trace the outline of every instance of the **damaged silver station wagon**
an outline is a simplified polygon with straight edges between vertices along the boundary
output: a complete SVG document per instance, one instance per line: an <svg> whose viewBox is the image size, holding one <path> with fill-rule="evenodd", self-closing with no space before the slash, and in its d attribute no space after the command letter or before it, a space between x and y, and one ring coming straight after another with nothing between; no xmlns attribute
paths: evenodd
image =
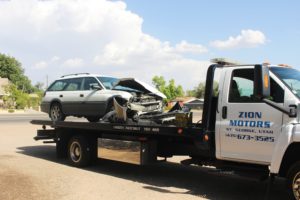
<svg viewBox="0 0 300 200"><path fill-rule="evenodd" d="M101 118L105 118L105 120L111 121L130 118L136 121L141 115L160 114L163 110L163 99L166 98L165 95L147 84L133 78L127 78L121 79L93 74L85 73L79 73L77 74L65 75L51 84L44 94L41 105L41 110L49 114L49 117L54 121L64 121L67 116L85 117L89 122L97 122Z"/></svg>

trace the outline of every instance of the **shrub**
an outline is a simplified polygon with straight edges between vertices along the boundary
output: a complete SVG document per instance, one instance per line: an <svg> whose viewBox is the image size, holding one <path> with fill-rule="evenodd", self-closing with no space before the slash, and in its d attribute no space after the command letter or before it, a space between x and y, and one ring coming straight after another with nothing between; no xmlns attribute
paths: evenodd
<svg viewBox="0 0 300 200"><path fill-rule="evenodd" d="M13 109L9 109L8 112L10 113L14 113L16 111Z"/></svg>

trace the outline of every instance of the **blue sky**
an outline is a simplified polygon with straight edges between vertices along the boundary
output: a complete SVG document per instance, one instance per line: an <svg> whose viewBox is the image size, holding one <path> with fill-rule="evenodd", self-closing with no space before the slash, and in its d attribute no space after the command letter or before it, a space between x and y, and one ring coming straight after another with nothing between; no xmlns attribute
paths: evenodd
<svg viewBox="0 0 300 200"><path fill-rule="evenodd" d="M126 0L128 9L142 16L144 20L143 27L144 31L161 39L176 43L184 39L192 43L199 43L204 45L208 45L210 41L217 39L226 39L230 36L234 36L244 29L260 30L267 36L267 43L259 48L249 49L237 49L226 51L216 51L210 52L215 56L235 58L244 62L251 63L258 63L266 59L275 64L280 63L287 63L296 67L300 67L300 61L298 58L300 47L300 16L299 11L300 5L300 1L290 0L285 1L281 0L267 1L254 0L248 1L228 0L224 1L216 0L205 1L203 0L175 1L164 1L156 0L146 1ZM203 58L209 58L210 55L203 55Z"/></svg>
<svg viewBox="0 0 300 200"><path fill-rule="evenodd" d="M38 81L45 83L47 75L51 81L64 74L80 72L88 72L121 77L135 77L149 83L154 75L161 75L168 79L173 78L186 89L191 89L199 83L205 80L206 70L210 63L210 59L216 57L226 57L246 63L261 63L267 60L274 64L286 63L298 68L300 64L298 57L300 46L300 16L298 10L300 6L300 2L295 0L279 1L235 1L231 0L223 1L213 0L209 1L191 0L186 1L132 0L119 1L97 0L49 0L45 1L33 0L0 0L0 53L4 53L15 57L22 62L27 75L34 83Z"/></svg>

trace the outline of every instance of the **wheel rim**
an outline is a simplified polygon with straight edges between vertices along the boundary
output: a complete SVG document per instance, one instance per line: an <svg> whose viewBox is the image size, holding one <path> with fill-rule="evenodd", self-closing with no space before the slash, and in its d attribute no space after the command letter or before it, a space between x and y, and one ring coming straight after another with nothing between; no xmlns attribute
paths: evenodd
<svg viewBox="0 0 300 200"><path fill-rule="evenodd" d="M79 162L81 158L82 154L81 147L79 143L78 142L74 142L71 144L70 151L70 156L73 162Z"/></svg>
<svg viewBox="0 0 300 200"><path fill-rule="evenodd" d="M53 117L50 117L54 120L56 120L60 119L61 115L61 113L60 109L58 105L54 105L53 107L52 105L51 112L51 116Z"/></svg>
<svg viewBox="0 0 300 200"><path fill-rule="evenodd" d="M300 172L298 172L295 176L293 180L293 183L292 188L293 186L293 191L294 195L297 200L300 199Z"/></svg>

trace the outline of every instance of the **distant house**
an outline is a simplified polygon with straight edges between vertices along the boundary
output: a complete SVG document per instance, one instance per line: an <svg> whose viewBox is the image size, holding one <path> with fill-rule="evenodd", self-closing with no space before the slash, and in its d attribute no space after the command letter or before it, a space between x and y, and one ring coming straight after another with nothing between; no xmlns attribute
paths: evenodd
<svg viewBox="0 0 300 200"><path fill-rule="evenodd" d="M203 109L204 99L194 98L196 99L192 99L184 103L185 106L191 109L201 109L201 110Z"/></svg>
<svg viewBox="0 0 300 200"><path fill-rule="evenodd" d="M177 97L177 98L173 100L168 103L168 107L172 107L173 106L178 102L182 105L180 106L185 106L191 109L203 109L203 105L204 101L205 100L194 97Z"/></svg>
<svg viewBox="0 0 300 200"><path fill-rule="evenodd" d="M4 107L4 102L3 98L4 96L8 96L7 92L5 91L5 87L9 85L10 82L9 81L7 78L0 78L0 107Z"/></svg>

